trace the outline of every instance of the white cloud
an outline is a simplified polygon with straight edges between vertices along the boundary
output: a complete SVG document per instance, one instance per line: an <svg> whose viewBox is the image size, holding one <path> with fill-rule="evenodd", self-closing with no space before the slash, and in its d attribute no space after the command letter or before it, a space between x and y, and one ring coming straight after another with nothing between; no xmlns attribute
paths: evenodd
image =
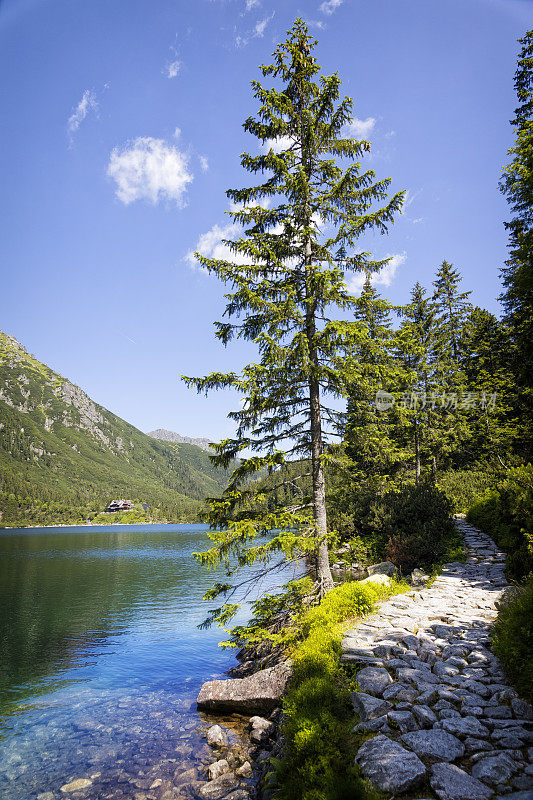
<svg viewBox="0 0 533 800"><path fill-rule="evenodd" d="M108 176L114 179L116 183L115 195L126 205L140 199L144 199L156 205L161 199L175 200L178 206L183 206L183 196L189 183L194 179L188 167L188 157L174 146L162 140L149 137L140 137L120 148L114 148L111 154L107 172Z"/></svg>
<svg viewBox="0 0 533 800"><path fill-rule="evenodd" d="M364 119L353 118L346 126L346 133L347 137L356 138L366 138L372 131L374 129L376 120L372 117L368 117Z"/></svg>
<svg viewBox="0 0 533 800"><path fill-rule="evenodd" d="M245 8L247 12L255 8L260 6L260 0L246 0L245 7Z"/></svg>
<svg viewBox="0 0 533 800"><path fill-rule="evenodd" d="M209 169L209 164L208 160L206 156L201 155L199 156L200 164L201 168L203 172L207 172Z"/></svg>
<svg viewBox="0 0 533 800"><path fill-rule="evenodd" d="M73 141L73 136L87 116L90 111L94 111L95 115L98 111L99 106L94 91L88 89L84 91L81 99L68 119L67 128L71 145Z"/></svg>
<svg viewBox="0 0 533 800"><path fill-rule="evenodd" d="M329 15L333 14L340 6L344 0L326 0L320 4L319 10L323 13Z"/></svg>
<svg viewBox="0 0 533 800"><path fill-rule="evenodd" d="M396 274L397 269L406 261L407 255L405 251L403 253L395 254L388 254L384 257L390 259L388 263L378 272L371 275L371 282L374 286L381 285L387 287L391 284ZM365 273L355 273L347 282L348 290L355 295L360 294L366 279Z"/></svg>
<svg viewBox="0 0 533 800"><path fill-rule="evenodd" d="M200 267L194 253L198 252L209 258L228 260L234 263L247 263L245 258L240 253L233 253L229 247L222 240L234 240L241 234L242 230L238 224L232 222L223 226L216 224L208 231L200 235L194 248L186 254L185 259L192 269L199 269L206 272L205 268Z"/></svg>
<svg viewBox="0 0 533 800"><path fill-rule="evenodd" d="M176 77L181 69L182 63L180 60L176 59L171 62L165 66L164 73L169 79Z"/></svg>
<svg viewBox="0 0 533 800"><path fill-rule="evenodd" d="M269 139L262 143L261 148L262 152L268 153L271 148L276 154L286 150L294 144L294 140L288 136L282 136L275 139Z"/></svg>
<svg viewBox="0 0 533 800"><path fill-rule="evenodd" d="M253 34L254 37L259 37L259 38L263 37L267 26L274 16L274 12L269 16L264 18L256 23Z"/></svg>

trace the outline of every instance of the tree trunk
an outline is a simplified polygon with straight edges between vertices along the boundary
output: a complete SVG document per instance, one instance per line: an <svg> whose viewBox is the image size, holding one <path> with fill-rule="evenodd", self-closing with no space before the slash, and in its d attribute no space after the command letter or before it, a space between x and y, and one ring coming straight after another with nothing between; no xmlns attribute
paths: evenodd
<svg viewBox="0 0 533 800"><path fill-rule="evenodd" d="M305 327L308 346L310 367L309 384L309 399L313 501L313 510L316 527L316 536L327 537L327 520L324 471L321 457L323 448L320 399L320 389L318 377L318 354L315 342L316 332L316 302L313 281L311 237L306 233L304 247L305 287ZM317 558L317 577L320 584L321 596L334 586L329 562L329 553L326 538L318 547ZM300 127L299 134L302 163L307 179L310 180L312 171L309 153L304 132L303 110L305 102L299 85L299 109ZM311 210L307 199L303 209L302 222L307 230L311 223Z"/></svg>
<svg viewBox="0 0 533 800"><path fill-rule="evenodd" d="M436 485L437 479L437 466L436 459L435 455L433 455L432 460L432 479L434 484Z"/></svg>
<svg viewBox="0 0 533 800"><path fill-rule="evenodd" d="M324 468L321 458L322 450L322 434L320 400L320 390L318 376L312 371L318 367L318 356L315 344L316 325L311 282L311 246L308 240L306 246L306 333L308 341L310 366L309 387L311 450L313 499L313 509L317 536L325 537L327 533L327 521ZM334 587L329 561L328 542L324 540L319 546L317 556L317 577L321 586L321 594Z"/></svg>
<svg viewBox="0 0 533 800"><path fill-rule="evenodd" d="M418 420L415 420L414 440L415 448L415 484L418 486L420 483L421 468L420 461L420 450L419 433Z"/></svg>

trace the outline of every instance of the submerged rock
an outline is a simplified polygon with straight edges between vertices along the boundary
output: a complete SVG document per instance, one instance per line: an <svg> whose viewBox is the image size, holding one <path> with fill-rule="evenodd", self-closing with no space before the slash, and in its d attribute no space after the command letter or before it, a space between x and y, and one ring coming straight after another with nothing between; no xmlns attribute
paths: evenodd
<svg viewBox="0 0 533 800"><path fill-rule="evenodd" d="M247 677L224 680L215 680L204 683L197 698L198 709L213 712L235 712L245 714L263 714L272 712L279 705L284 691L291 674L291 667L287 661L276 666L259 671Z"/></svg>
<svg viewBox="0 0 533 800"><path fill-rule="evenodd" d="M224 747L227 743L227 736L219 725L213 725L208 729L207 734L207 744L211 747L215 748L219 748Z"/></svg>
<svg viewBox="0 0 533 800"><path fill-rule="evenodd" d="M67 793L77 791L87 788L92 785L92 780L85 778L79 778L68 783L60 787L60 792Z"/></svg>

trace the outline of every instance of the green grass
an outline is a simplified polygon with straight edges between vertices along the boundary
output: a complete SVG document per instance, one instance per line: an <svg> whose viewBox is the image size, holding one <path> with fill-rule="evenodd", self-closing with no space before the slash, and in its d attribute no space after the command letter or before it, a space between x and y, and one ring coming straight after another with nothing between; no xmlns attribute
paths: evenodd
<svg viewBox="0 0 533 800"><path fill-rule="evenodd" d="M405 584L393 583L390 587L350 582L337 587L326 595L321 604L304 613L300 621L302 639L292 650L293 675L284 699L284 715L283 734L285 738L284 754L280 761L272 760L274 770L271 777L277 800L367 800L376 796L360 777L354 763L356 739L352 731L354 722L350 696L350 681L340 664L341 641L343 632L355 619L373 611L379 601L408 588Z"/></svg>

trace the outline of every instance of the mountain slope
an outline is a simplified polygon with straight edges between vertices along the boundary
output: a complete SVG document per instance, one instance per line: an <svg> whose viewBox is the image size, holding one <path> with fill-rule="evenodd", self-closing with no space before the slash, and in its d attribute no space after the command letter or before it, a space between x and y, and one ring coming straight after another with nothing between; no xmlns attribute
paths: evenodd
<svg viewBox="0 0 533 800"><path fill-rule="evenodd" d="M226 483L226 474L214 468L207 453L194 445L165 442L150 437L94 402L79 388L37 360L15 338L0 332L0 501L1 523L5 525L69 521L77 521L102 509L114 498L125 497L138 503L148 503L157 516L173 520L194 519L206 496L220 494Z"/></svg>
<svg viewBox="0 0 533 800"><path fill-rule="evenodd" d="M196 438L183 436L175 432L160 428L150 432L147 435L153 438L164 441L176 443L183 443L195 445L203 450L210 451L210 439L200 437Z"/></svg>

